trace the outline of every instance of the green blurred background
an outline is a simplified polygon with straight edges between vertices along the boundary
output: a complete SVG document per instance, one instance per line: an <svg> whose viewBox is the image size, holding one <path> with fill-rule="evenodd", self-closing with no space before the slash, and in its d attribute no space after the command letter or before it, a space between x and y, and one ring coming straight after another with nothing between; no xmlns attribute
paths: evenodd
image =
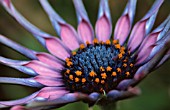
<svg viewBox="0 0 170 110"><path fill-rule="evenodd" d="M126 100L120 101L118 103L118 110L170 110L170 60L162 66L157 70L153 72L145 79L138 85L142 89L142 94L138 97ZM33 37L30 33L29 33L21 26L4 10L2 6L0 6L0 34L4 35L13 40L31 49L39 51L46 51ZM53 29L47 16L38 2L38 0L12 0L17 9L30 21L38 27L46 32L48 32L51 34L56 35L54 29ZM9 100L21 98L26 96L36 91L38 89L22 86L16 85L0 84L0 100ZM77 24L75 12L73 5L72 0L51 0L50 2L54 8L65 20L76 28L77 28ZM109 4L110 6L112 18L113 28L116 22L121 15L126 4L128 0L110 0ZM92 24L94 27L97 16L99 0L84 0L84 4L87 11ZM141 19L154 2L154 0L138 0L136 14L135 18L135 22ZM7 47L1 44L0 45L0 55L9 58L21 60L28 60L27 58ZM168 15L170 12L170 0L165 0L165 2L162 6L158 14L154 28L158 26ZM30 77L22 73L10 68L0 64L0 76L17 77ZM58 109L59 110L72 110L76 109L83 110L88 110L87 105L81 102L76 102L78 103L69 104L65 106ZM93 109L97 110L97 106Z"/></svg>

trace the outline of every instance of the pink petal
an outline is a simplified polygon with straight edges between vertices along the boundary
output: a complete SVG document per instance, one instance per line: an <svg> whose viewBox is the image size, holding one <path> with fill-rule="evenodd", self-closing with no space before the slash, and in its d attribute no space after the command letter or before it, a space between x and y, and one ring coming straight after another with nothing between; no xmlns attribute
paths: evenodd
<svg viewBox="0 0 170 110"><path fill-rule="evenodd" d="M78 48L79 47L78 36L76 32L73 27L69 26L71 25L64 24L60 24L61 28L61 38L65 45L72 50L74 50Z"/></svg>
<svg viewBox="0 0 170 110"><path fill-rule="evenodd" d="M140 22L135 25L130 36L130 37L128 44L128 48L131 50L129 51L133 51L140 45L144 38L145 34L145 28L146 22L147 20Z"/></svg>
<svg viewBox="0 0 170 110"><path fill-rule="evenodd" d="M106 16L104 15L99 19L98 20L96 24L95 29L96 35L99 41L104 41L104 42L109 39L110 39L111 30L111 26L112 27L110 22Z"/></svg>
<svg viewBox="0 0 170 110"><path fill-rule="evenodd" d="M88 43L92 43L93 37L93 30L90 24L84 20L82 20L78 26L78 33L81 38L85 44L87 40L88 41L90 42Z"/></svg>
<svg viewBox="0 0 170 110"><path fill-rule="evenodd" d="M46 86L62 86L63 84L62 80L55 77L56 78L52 77L44 76L39 75L39 76L34 77L35 80L40 83Z"/></svg>
<svg viewBox="0 0 170 110"><path fill-rule="evenodd" d="M57 95L59 96L55 98L58 98L66 94L67 93L69 92L64 89L65 88L59 87L46 87L42 89L41 89L38 95L37 96L37 97L41 97L46 98L50 100L51 100L50 97L52 97L53 100L53 97L51 96L55 95Z"/></svg>
<svg viewBox="0 0 170 110"><path fill-rule="evenodd" d="M62 42L57 39L53 38L49 38L49 40L47 37L46 42L46 46L47 48L50 52L51 53L59 58L64 60L68 57L70 56L68 51L67 50L63 45Z"/></svg>
<svg viewBox="0 0 170 110"><path fill-rule="evenodd" d="M60 61L55 57L49 54L45 53L40 53L36 54L36 55L38 59L39 60L44 63L49 65L50 66L51 66L57 69L62 69L63 68L62 63L61 61Z"/></svg>
<svg viewBox="0 0 170 110"><path fill-rule="evenodd" d="M28 109L23 106L20 106L18 105L13 107L9 110L30 110Z"/></svg>
<svg viewBox="0 0 170 110"><path fill-rule="evenodd" d="M55 71L49 66L44 64L44 63L37 61L32 61L24 65L25 66L30 68L37 72L38 74L46 76L55 77L61 77L61 74L59 72Z"/></svg>
<svg viewBox="0 0 170 110"><path fill-rule="evenodd" d="M146 58L148 58L157 40L157 38L159 34L159 32L151 34L149 36L145 38L139 49L139 52L137 58L137 63L135 64L139 64L146 60Z"/></svg>
<svg viewBox="0 0 170 110"><path fill-rule="evenodd" d="M130 23L129 17L127 13L126 15L122 16L118 21L116 25L115 30L114 39L118 39L120 44L123 45L123 44L126 40L130 31L131 28Z"/></svg>

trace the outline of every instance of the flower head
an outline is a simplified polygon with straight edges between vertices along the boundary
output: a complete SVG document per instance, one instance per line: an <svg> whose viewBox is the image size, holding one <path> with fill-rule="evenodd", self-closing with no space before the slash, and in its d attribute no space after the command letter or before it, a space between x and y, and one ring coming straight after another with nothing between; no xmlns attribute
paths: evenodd
<svg viewBox="0 0 170 110"><path fill-rule="evenodd" d="M0 0L0 2L8 12L12 16L41 43L50 53L43 52L39 52L26 48L7 38L0 34L0 43L10 47L31 59L28 61L24 61L14 60L0 56L0 63L16 69L31 76L28 78L22 78L0 77L0 83L22 84L22 85L40 88L40 90L24 98L12 101L0 101L0 108L16 106L12 109L20 108L27 109L18 105L26 104L30 108L46 109L50 108L59 107L69 103L81 100L85 101L90 105L97 103L101 105L114 101L134 96L140 93L139 89L134 87L138 83L148 74L164 63L170 56L169 52L170 44L170 16L158 27L150 33L160 7L164 0L156 0L152 7L145 16L132 27L132 24L134 19L136 4L137 0L129 0L122 15L118 20L116 24L113 37L111 37L112 29L112 22L108 2L108 0L100 0L98 18L95 27L95 34L82 2L82 0L73 0L73 1L78 19L78 24L77 31L57 14L50 5L47 0L39 0L40 3L45 11L48 15L57 34L60 38L51 35L41 30L26 20L15 8L10 0Z"/></svg>

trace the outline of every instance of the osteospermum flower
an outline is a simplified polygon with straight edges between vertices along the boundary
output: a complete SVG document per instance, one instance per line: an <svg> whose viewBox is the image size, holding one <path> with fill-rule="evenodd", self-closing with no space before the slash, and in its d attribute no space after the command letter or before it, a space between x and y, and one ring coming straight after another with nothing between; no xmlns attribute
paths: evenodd
<svg viewBox="0 0 170 110"><path fill-rule="evenodd" d="M10 0L0 0L0 2L8 12L12 16L42 44L49 52L49 53L34 51L20 45L0 34L0 42L5 45L19 52L29 58L29 61L24 61L14 60L0 56L0 63L16 69L31 76L28 78L22 78L0 77L0 83L22 84L22 85L40 88L40 90L24 98L11 101L0 101L0 108L15 106L13 109L24 109L24 107L14 105L27 105L27 108L46 109L59 107L72 102L83 100L91 106L95 104L98 104L104 107L111 103L121 99L123 99L137 95L140 93L139 89L134 87L138 83L148 74L164 63L170 56L169 52L170 44L170 16L159 26L154 31L150 32L154 24L155 19L163 0L156 0L151 8L142 19L135 24L132 29L132 24L134 19L136 3L136 0L129 0L122 15L118 20L116 24L113 37L111 37L112 29L112 23L108 4L108 0L100 0L98 16L95 27L95 32L93 31L92 26L83 5L82 0L73 0L73 1L78 19L78 24L77 31L57 14L50 5L47 0L39 0L43 8L48 15L57 34L60 38L51 35L39 29L24 18L14 7Z"/></svg>

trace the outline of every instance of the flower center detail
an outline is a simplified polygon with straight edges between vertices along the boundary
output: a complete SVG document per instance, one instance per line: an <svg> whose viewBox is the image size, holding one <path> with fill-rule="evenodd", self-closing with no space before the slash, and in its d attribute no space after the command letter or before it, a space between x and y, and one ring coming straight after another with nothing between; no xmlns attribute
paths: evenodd
<svg viewBox="0 0 170 110"><path fill-rule="evenodd" d="M109 39L105 42L100 42L99 43L97 39L93 39L93 45L88 42L86 42L87 46L83 44L81 44L79 49L75 52L75 50L70 57L65 60L65 69L62 70L63 75L64 83L67 89L73 92L77 91L78 92L90 93L94 92L105 93L109 92L111 90L116 89L116 87L119 83L121 81L125 79L129 79L133 77L135 72L136 72L136 68L134 67L135 57L132 56L130 52L125 47L120 45L117 40L113 40L112 43Z"/></svg>

